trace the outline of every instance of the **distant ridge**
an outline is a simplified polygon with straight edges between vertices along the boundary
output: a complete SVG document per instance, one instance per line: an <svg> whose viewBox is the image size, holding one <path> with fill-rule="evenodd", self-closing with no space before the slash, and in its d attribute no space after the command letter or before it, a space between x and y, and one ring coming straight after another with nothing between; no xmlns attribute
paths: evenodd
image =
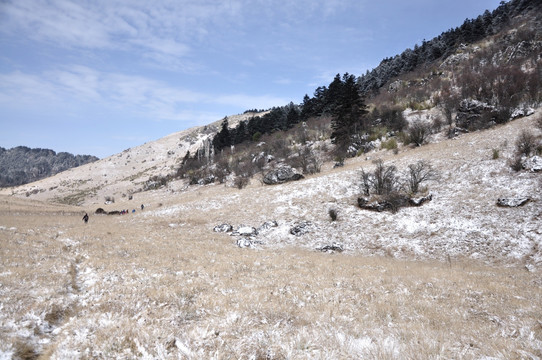
<svg viewBox="0 0 542 360"><path fill-rule="evenodd" d="M89 155L75 155L65 152L56 153L54 150L37 148L32 149L25 146L19 146L10 149L0 148L0 187L18 186L32 182L51 176L69 169L99 160L97 157Z"/></svg>

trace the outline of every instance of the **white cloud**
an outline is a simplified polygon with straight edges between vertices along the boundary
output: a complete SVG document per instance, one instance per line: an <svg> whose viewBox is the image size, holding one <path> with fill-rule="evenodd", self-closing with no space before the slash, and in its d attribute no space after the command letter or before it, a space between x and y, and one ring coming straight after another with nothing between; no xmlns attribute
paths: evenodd
<svg viewBox="0 0 542 360"><path fill-rule="evenodd" d="M214 111L203 110L197 111L188 109L194 107L204 109L225 105L232 108L267 108L288 103L287 99L273 96L238 94L231 95L203 93L169 85L164 82L140 76L102 72L83 66L69 66L61 70L51 71L38 75L26 74L19 71L7 74L0 74L0 103L18 106L27 106L31 103L35 108L42 105L83 103L93 104L97 107L109 107L144 116L150 119L162 120L195 120L201 123L205 121L214 121L227 114L219 114Z"/></svg>

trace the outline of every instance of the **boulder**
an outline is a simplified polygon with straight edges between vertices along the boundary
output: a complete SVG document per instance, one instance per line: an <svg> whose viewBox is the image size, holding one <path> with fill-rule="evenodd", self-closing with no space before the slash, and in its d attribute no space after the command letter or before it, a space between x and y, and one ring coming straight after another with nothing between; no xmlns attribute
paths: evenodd
<svg viewBox="0 0 542 360"><path fill-rule="evenodd" d="M418 207L422 205L427 202L431 201L432 199L432 194L429 194L428 196L417 198L411 198L408 200L409 206Z"/></svg>
<svg viewBox="0 0 542 360"><path fill-rule="evenodd" d="M530 201L530 198L526 197L523 197L519 198L499 198L497 201L497 206L504 207L519 207L524 205Z"/></svg>
<svg viewBox="0 0 542 360"><path fill-rule="evenodd" d="M532 157L525 159L522 163L522 167L526 170L528 170L532 172L538 172L542 171L542 157L538 156L532 156Z"/></svg>
<svg viewBox="0 0 542 360"><path fill-rule="evenodd" d="M258 233L269 230L270 229L276 227L278 227L278 222L274 220L272 221L267 221L262 224L257 230Z"/></svg>
<svg viewBox="0 0 542 360"><path fill-rule="evenodd" d="M231 233L232 236L249 236L247 237L255 236L259 233L258 232L256 229L256 228L250 226L240 225L236 230Z"/></svg>
<svg viewBox="0 0 542 360"><path fill-rule="evenodd" d="M264 176L263 181L265 184L270 185L279 184L291 181L296 181L304 178L304 176L296 172L292 167L288 166L282 166L278 168L269 172Z"/></svg>
<svg viewBox="0 0 542 360"><path fill-rule="evenodd" d="M262 243L261 241L257 241L253 239L247 238L241 238L236 240L236 245L240 248L252 248L256 246L257 245L261 245Z"/></svg>
<svg viewBox="0 0 542 360"><path fill-rule="evenodd" d="M297 236L300 236L310 232L311 231L312 223L308 221L304 221L293 226L290 230L290 234Z"/></svg>
<svg viewBox="0 0 542 360"><path fill-rule="evenodd" d="M95 212L95 214L102 214L106 215L107 214L107 210L106 212L103 208L98 208Z"/></svg>
<svg viewBox="0 0 542 360"><path fill-rule="evenodd" d="M225 224L218 225L213 228L213 231L216 232L229 232L233 231L233 226L229 224L223 223Z"/></svg>
<svg viewBox="0 0 542 360"><path fill-rule="evenodd" d="M342 245L334 242L330 245L326 245L316 249L323 252L333 253L336 252L340 252L344 251L344 249Z"/></svg>
<svg viewBox="0 0 542 360"><path fill-rule="evenodd" d="M472 129L470 128L476 127L475 124L481 120L482 114L489 112L495 111L494 107L486 103L477 100L471 99L465 99L461 101L459 106L457 110L456 121L456 125L461 128Z"/></svg>

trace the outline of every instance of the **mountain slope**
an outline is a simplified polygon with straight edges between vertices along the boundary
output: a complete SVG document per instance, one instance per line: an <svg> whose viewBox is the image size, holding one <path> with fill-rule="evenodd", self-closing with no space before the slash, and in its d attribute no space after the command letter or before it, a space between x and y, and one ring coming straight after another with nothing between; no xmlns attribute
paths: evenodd
<svg viewBox="0 0 542 360"><path fill-rule="evenodd" d="M71 168L79 166L96 161L98 157L87 155L74 155L64 152L57 153L52 150L46 149L32 149L22 146L9 149L0 148L0 187L15 186L32 182L48 177Z"/></svg>

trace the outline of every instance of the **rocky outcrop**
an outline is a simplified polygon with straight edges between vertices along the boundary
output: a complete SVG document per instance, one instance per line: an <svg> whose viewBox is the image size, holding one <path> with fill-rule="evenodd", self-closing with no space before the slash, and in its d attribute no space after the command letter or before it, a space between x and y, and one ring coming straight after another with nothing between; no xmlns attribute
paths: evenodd
<svg viewBox="0 0 542 360"><path fill-rule="evenodd" d="M432 200L432 194L429 194L428 196L416 198L408 197L404 195L400 194L395 194L384 197L378 197L370 199L365 197L358 198L358 205L361 209L380 212L389 211L394 213L398 211L401 207L418 207Z"/></svg>
<svg viewBox="0 0 542 360"><path fill-rule="evenodd" d="M478 125L482 119L482 114L496 110L494 107L486 103L477 100L471 99L465 99L461 101L459 106L457 110L456 121L456 125L460 128L470 129L475 128L481 127Z"/></svg>
<svg viewBox="0 0 542 360"><path fill-rule="evenodd" d="M291 181L296 181L304 178L304 176L296 172L292 167L286 166L282 166L278 168L267 173L263 178L263 182L268 185L272 185L279 184Z"/></svg>

